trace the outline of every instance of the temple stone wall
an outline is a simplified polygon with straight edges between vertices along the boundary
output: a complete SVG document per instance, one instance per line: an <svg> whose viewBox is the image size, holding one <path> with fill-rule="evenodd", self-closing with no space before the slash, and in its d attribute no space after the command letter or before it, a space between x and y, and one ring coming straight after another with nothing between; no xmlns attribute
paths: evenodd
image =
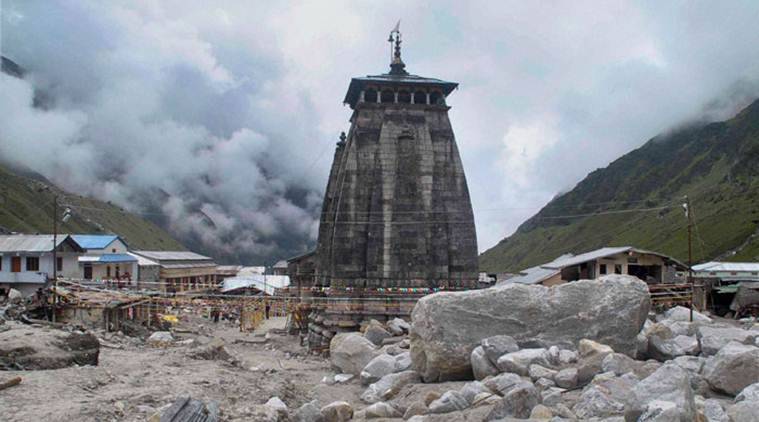
<svg viewBox="0 0 759 422"><path fill-rule="evenodd" d="M447 112L449 107L438 105L387 104L362 103L356 107L346 142L337 145L324 202L320 225L316 259L316 274L322 283L336 287L427 287L450 286L474 287L477 279L477 257L476 236L470 199L463 168Z"/></svg>

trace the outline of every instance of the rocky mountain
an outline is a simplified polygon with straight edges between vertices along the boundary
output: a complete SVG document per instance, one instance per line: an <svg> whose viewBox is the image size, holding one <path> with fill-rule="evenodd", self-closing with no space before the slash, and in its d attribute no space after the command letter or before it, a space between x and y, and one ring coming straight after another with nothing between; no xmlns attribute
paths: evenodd
<svg viewBox="0 0 759 422"><path fill-rule="evenodd" d="M572 190L555 198L536 214L521 225L514 234L506 238L480 256L480 269L491 272L516 271L551 260L564 253L578 253L605 246L633 245L671 255L682 260L687 260L687 221L682 204L688 195L695 224L693 231L693 262L717 259L737 261L759 259L759 99L727 121L693 124L653 138L637 149L612 162L609 166L592 172Z"/></svg>
<svg viewBox="0 0 759 422"><path fill-rule="evenodd" d="M71 218L63 224L59 219L59 232L64 233L116 234L121 236L133 249L171 250L185 250L183 246L168 233L149 221L109 203L73 194L63 191L41 176L32 172L0 165L0 233L52 233L53 229L52 221L54 197L58 195L60 217L67 206L71 211Z"/></svg>

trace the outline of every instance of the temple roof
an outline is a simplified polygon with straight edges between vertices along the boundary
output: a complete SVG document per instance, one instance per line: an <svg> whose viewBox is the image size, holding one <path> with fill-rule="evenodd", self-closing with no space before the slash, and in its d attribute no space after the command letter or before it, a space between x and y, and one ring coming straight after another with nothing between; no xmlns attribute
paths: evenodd
<svg viewBox="0 0 759 422"><path fill-rule="evenodd" d="M344 100L344 104L348 104L353 108L360 97L360 93L366 85L391 85L396 87L405 86L410 88L423 87L433 87L440 88L444 95L448 96L452 91L458 87L458 83L446 81L434 78L430 78L409 74L396 75L387 73L389 74L369 75L365 77L360 77L352 78Z"/></svg>

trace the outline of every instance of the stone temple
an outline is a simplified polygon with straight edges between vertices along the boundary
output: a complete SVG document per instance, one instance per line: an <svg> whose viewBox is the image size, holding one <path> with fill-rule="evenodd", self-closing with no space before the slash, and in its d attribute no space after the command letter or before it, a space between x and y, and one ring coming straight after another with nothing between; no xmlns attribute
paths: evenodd
<svg viewBox="0 0 759 422"><path fill-rule="evenodd" d="M352 78L344 101L353 111L347 136L343 133L336 149L323 204L316 252L314 257L315 284L335 288L373 289L382 288L471 288L476 286L478 269L476 235L470 198L462 164L448 114L446 99L457 87L458 83L408 74L401 58L401 36L397 30L392 32L389 41L394 44L389 72L381 75Z"/></svg>

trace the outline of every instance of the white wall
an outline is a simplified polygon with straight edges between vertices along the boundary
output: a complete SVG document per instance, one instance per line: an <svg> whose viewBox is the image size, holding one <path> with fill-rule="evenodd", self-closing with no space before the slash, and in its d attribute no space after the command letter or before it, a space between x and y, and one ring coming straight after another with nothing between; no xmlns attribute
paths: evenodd
<svg viewBox="0 0 759 422"><path fill-rule="evenodd" d="M87 249L87 255L98 255L115 253L120 254L126 254L128 250L126 245L119 239L117 238L109 244L106 248L102 249Z"/></svg>

